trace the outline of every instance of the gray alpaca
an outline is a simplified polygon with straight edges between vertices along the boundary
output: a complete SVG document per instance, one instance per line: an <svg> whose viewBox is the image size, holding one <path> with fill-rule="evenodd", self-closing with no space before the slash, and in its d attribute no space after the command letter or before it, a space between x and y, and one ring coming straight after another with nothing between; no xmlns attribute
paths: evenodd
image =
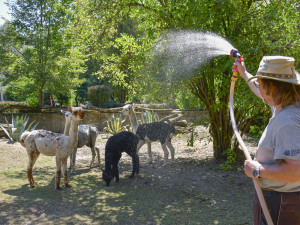
<svg viewBox="0 0 300 225"><path fill-rule="evenodd" d="M97 157L99 165L100 163L100 157L99 148L95 147L95 145L98 133L98 129L89 125L81 125L79 126L78 127L78 132L77 145L74 149L70 157L70 169L72 169L72 173L75 173L76 156L77 152L77 148L81 148L84 146L90 147L91 149L92 155L92 159L90 165L90 167L92 167L94 163L95 157L97 151ZM63 110L60 112L64 113L66 121L64 132L65 136L69 134L70 123L71 119L71 114L67 111L63 111Z"/></svg>

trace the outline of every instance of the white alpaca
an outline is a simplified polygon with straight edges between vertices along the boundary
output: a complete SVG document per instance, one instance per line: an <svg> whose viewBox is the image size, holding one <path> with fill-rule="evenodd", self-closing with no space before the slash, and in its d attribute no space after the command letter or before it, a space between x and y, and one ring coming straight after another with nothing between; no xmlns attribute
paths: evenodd
<svg viewBox="0 0 300 225"><path fill-rule="evenodd" d="M32 173L32 170L37 158L41 153L47 156L56 156L56 188L57 190L61 189L60 185L61 173L63 170L64 180L66 188L70 188L72 186L68 183L67 166L67 159L71 154L74 148L77 143L77 136L79 121L84 118L84 113L81 108L72 108L72 117L70 127L70 136L49 131L45 130L35 130L30 132L26 131L21 136L20 143L26 148L29 159L27 170L27 174L30 185L33 188L35 184Z"/></svg>
<svg viewBox="0 0 300 225"><path fill-rule="evenodd" d="M139 137L139 142L137 148L137 154L140 148L146 143L148 147L148 162L152 164L151 142L160 141L162 148L164 152L164 162L163 166L167 166L168 157L169 153L167 147L170 149L172 162L174 160L175 150L171 143L171 139L175 133L175 129L172 125L161 122L157 122L146 124L139 124L137 121L136 115L132 104L128 104L123 107L122 114L123 114L129 117L131 125L133 129L135 134Z"/></svg>
<svg viewBox="0 0 300 225"><path fill-rule="evenodd" d="M75 166L76 160L77 148L80 148L86 145L86 146L91 148L92 155L92 159L90 165L91 168L93 166L96 154L97 151L97 155L98 163L100 166L100 157L99 148L95 147L95 145L98 133L98 129L89 125L79 125L78 130L78 138L77 145L74 149L70 157L70 169L72 169L72 173L75 173ZM71 118L72 117L71 112L61 110L62 114L63 112L65 117L66 122L65 125L64 134L68 136L70 128Z"/></svg>

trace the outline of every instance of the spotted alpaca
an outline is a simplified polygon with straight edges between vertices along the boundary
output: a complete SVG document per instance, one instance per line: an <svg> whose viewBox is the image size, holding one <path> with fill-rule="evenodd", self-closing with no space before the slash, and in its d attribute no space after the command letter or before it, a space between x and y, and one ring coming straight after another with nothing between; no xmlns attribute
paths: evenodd
<svg viewBox="0 0 300 225"><path fill-rule="evenodd" d="M119 173L118 164L122 154L122 152L126 152L130 156L132 157L133 169L131 174L128 178L133 178L135 174L139 174L139 158L136 151L139 140L137 136L131 132L124 131L110 137L107 142L105 148L105 169L102 174L102 179L106 182L106 186L108 186L114 177L117 183L119 180Z"/></svg>
<svg viewBox="0 0 300 225"><path fill-rule="evenodd" d="M67 164L67 158L69 157L77 143L77 136L79 121L84 118L84 113L81 108L72 108L72 117L70 127L70 136L49 131L45 130L36 130L29 132L27 131L22 134L20 140L22 146L26 148L29 159L27 170L27 175L29 183L32 188L36 185L32 174L33 167L39 155L43 154L47 156L55 156L56 160L56 189L59 190L61 189L60 184L61 176L63 170L64 181L66 188L70 188L72 186L68 183Z"/></svg>
<svg viewBox="0 0 300 225"><path fill-rule="evenodd" d="M98 135L98 129L95 127L88 125L83 124L85 125L79 125L78 130L78 139L77 144L74 149L71 155L70 156L70 169L72 169L72 173L75 173L75 167L77 150L78 148L82 148L84 146L90 147L92 154L92 159L90 165L91 168L94 164L95 158L97 152L97 158L99 166L100 164L100 157L99 148L95 146L97 137ZM71 119L72 116L70 111L65 111L61 110L65 117L66 122L65 125L64 134L68 136L69 134Z"/></svg>

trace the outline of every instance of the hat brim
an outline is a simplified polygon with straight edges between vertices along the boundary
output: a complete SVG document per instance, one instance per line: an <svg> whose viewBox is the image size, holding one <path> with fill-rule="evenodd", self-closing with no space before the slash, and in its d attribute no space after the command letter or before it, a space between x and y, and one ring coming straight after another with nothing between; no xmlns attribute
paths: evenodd
<svg viewBox="0 0 300 225"><path fill-rule="evenodd" d="M249 82L251 80L259 78L266 79L276 80L278 81L290 83L297 85L300 85L300 75L296 70L296 77L294 78L288 78L290 79L284 78L277 78L269 76L263 75L256 75L248 79L247 82Z"/></svg>

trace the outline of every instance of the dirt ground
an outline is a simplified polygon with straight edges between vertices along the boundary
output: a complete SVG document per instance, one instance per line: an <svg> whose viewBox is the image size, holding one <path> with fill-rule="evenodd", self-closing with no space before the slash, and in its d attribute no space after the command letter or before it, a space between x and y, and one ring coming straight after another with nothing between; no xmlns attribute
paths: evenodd
<svg viewBox="0 0 300 225"><path fill-rule="evenodd" d="M140 175L132 179L128 178L132 169L131 158L124 153L121 158L119 167L120 173L120 181L111 183L110 187L106 187L101 178L101 167L104 168L104 147L109 135L104 133L100 134L97 139L97 145L100 149L101 165L90 168L91 152L89 148L85 147L78 150L77 157L76 174L70 174L69 178L72 188L55 191L55 163L53 157L40 156L34 168L34 177L37 183L34 189L29 188L26 173L26 169L28 160L26 151L19 143L9 144L7 139L0 138L0 224L206 224L252 224L252 198L254 191L253 182L243 174L242 166L238 166L230 171L222 171L213 158L212 145L209 141L207 129L199 125L195 130L197 136L193 147L188 147L187 143L190 133L178 135L172 139L172 143L176 150L174 162L163 168L163 152L159 143L152 143L153 164L147 164L147 145L143 146L140 151ZM256 140L247 140L246 144L250 153L255 153Z"/></svg>

